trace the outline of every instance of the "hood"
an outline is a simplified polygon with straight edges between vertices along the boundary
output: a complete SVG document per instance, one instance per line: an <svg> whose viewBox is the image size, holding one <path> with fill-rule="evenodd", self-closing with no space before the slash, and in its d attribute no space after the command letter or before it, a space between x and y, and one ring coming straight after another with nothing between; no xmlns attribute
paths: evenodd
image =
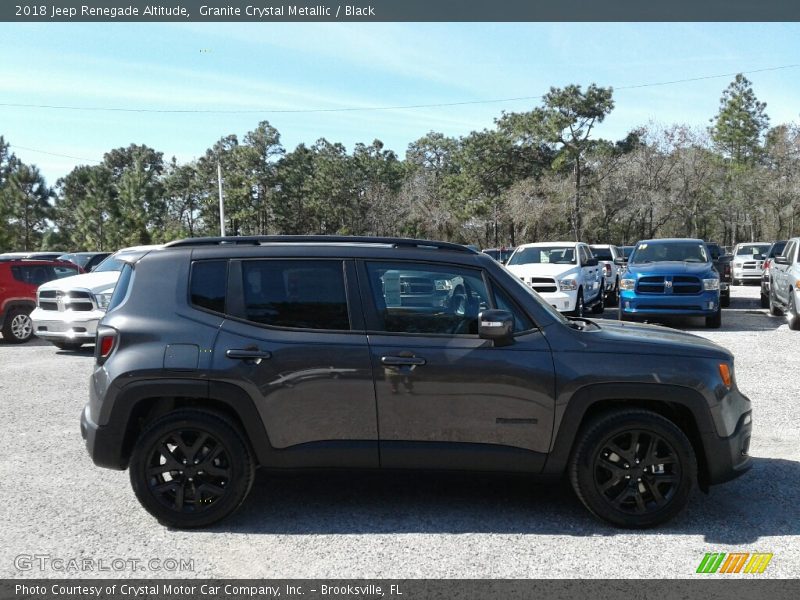
<svg viewBox="0 0 800 600"><path fill-rule="evenodd" d="M712 263L697 263L678 261L666 261L661 262L628 265L627 272L632 275L681 275L686 274L700 276L714 272Z"/></svg>
<svg viewBox="0 0 800 600"><path fill-rule="evenodd" d="M558 278L563 277L569 274L578 273L580 269L577 265L565 264L533 263L528 264L514 265L506 265L507 269L515 275L519 277L547 277Z"/></svg>
<svg viewBox="0 0 800 600"><path fill-rule="evenodd" d="M639 353L672 355L677 356L700 356L717 359L732 360L733 356L727 349L703 337L662 326L630 322L604 321L599 325L603 328L597 333L604 338L604 345L610 351L616 351L622 354Z"/></svg>
<svg viewBox="0 0 800 600"><path fill-rule="evenodd" d="M80 289L89 290L93 293L99 293L104 292L115 286L120 275L120 271L104 271L102 272L95 272L68 277L51 281L40 286L38 290L53 290L68 291L76 289Z"/></svg>

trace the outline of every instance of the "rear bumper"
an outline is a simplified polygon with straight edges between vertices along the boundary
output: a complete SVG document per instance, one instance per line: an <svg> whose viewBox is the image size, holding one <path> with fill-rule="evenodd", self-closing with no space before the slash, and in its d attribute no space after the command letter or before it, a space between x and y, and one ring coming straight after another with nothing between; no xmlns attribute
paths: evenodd
<svg viewBox="0 0 800 600"><path fill-rule="evenodd" d="M125 436L125 431L119 427L114 427L113 421L105 426L100 426L91 419L91 405L96 402L94 381L90 385L90 401L85 407L81 415L80 422L81 435L85 442L86 448L94 463L98 466L118 470L124 470L127 466L127 461L122 455Z"/></svg>
<svg viewBox="0 0 800 600"><path fill-rule="evenodd" d="M714 485L723 483L739 477L752 467L752 459L749 452L752 428L752 412L748 411L741 416L732 435L725 437L719 437L716 433L710 432L701 433L702 441L706 455L708 471L708 485Z"/></svg>

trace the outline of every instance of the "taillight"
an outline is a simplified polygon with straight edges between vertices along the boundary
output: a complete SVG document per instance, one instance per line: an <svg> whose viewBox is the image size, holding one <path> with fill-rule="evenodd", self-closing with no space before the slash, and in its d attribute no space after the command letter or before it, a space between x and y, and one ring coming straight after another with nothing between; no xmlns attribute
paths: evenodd
<svg viewBox="0 0 800 600"><path fill-rule="evenodd" d="M103 328L102 330L98 330L95 348L95 356L97 364L100 365L104 363L115 349L117 337L117 332L110 328Z"/></svg>
<svg viewBox="0 0 800 600"><path fill-rule="evenodd" d="M769 269L771 263L771 259L766 259L763 264L763 268L765 269Z"/></svg>
<svg viewBox="0 0 800 600"><path fill-rule="evenodd" d="M609 264L605 264L603 265L605 276L610 276L611 274L611 267Z"/></svg>

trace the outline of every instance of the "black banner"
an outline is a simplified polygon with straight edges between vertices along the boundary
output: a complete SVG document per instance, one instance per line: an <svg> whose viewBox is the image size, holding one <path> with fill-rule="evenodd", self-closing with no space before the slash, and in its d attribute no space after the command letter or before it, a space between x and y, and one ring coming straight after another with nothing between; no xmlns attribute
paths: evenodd
<svg viewBox="0 0 800 600"><path fill-rule="evenodd" d="M464 600L517 599L547 600L551 599L568 600L590 599L595 600L642 600L654 598L660 600L698 598L705 600L727 600L734 597L738 600L793 600L800 597L800 580L773 580L735 577L710 580L699 575L697 579L687 580L459 580L153 580L0 580L0 600L35 600L271 600L277 598L289 600L354 600L383 598L389 600L448 599Z"/></svg>
<svg viewBox="0 0 800 600"><path fill-rule="evenodd" d="M212 22L349 21L378 22L396 21L411 22L431 22L598 21L659 22L682 21L742 21L779 22L800 20L800 3L796 0L367 0L355 3L344 3L322 0L312 3L277 2L269 0L226 0L168 0L161 2L149 2L141 0L4 0L0 4L0 21L41 22L177 21Z"/></svg>

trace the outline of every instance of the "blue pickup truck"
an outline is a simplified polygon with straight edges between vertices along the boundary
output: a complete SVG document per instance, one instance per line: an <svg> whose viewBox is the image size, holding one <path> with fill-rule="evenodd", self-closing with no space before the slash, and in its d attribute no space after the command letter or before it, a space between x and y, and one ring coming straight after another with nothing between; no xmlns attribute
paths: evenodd
<svg viewBox="0 0 800 600"><path fill-rule="evenodd" d="M721 327L720 277L713 264L711 255L703 239L658 239L638 241L626 264L621 260L618 264L625 264L627 268L620 278L619 320L632 320L676 316L705 316L706 327L717 328Z"/></svg>

